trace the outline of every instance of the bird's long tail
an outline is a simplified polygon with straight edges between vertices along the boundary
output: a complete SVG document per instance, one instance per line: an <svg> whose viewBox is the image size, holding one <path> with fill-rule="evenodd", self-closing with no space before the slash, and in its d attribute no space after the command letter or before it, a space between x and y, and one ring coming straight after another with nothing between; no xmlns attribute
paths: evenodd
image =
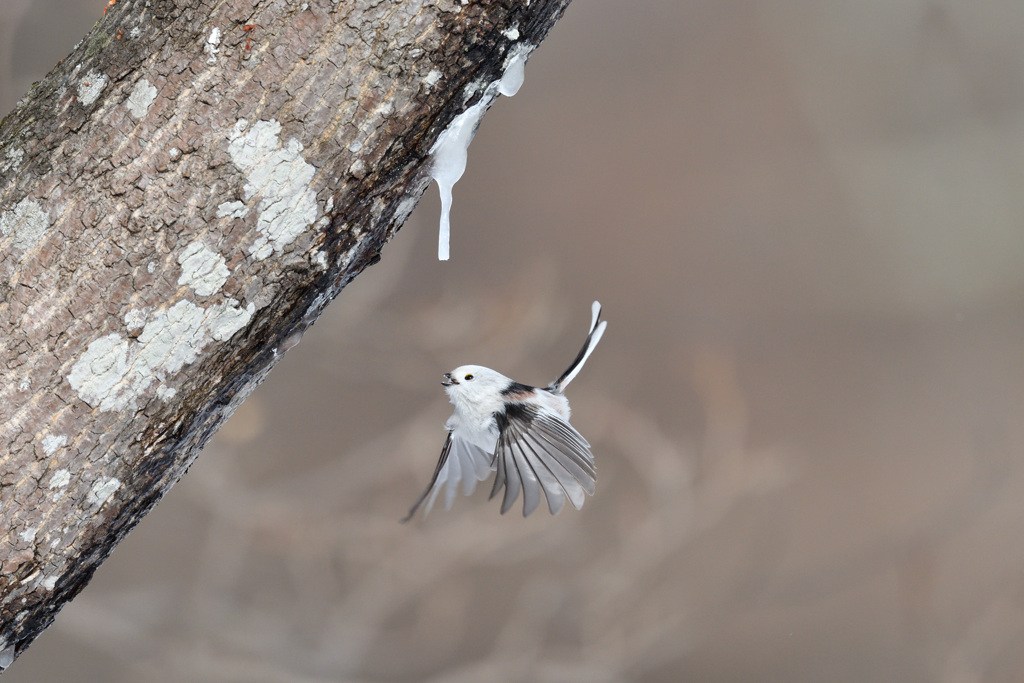
<svg viewBox="0 0 1024 683"><path fill-rule="evenodd" d="M588 336L579 353L567 369L549 388L561 393L568 384L572 381L582 368L584 364L600 340L606 328L606 321L600 321L602 307L596 300L592 305L592 322Z"/></svg>

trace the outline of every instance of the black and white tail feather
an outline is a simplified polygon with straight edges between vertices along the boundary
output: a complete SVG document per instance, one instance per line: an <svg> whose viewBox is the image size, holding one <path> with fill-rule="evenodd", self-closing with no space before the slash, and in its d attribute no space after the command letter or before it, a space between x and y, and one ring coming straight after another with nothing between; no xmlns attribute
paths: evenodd
<svg viewBox="0 0 1024 683"><path fill-rule="evenodd" d="M490 497L494 498L504 488L501 513L507 513L522 492L524 518L537 508L543 496L552 515L563 509L566 497L576 510L582 507L586 495L595 493L596 472L589 442L569 423L570 409L563 390L577 375L603 335L607 323L601 320L601 305L595 301L592 306L592 321L587 339L576 358L559 378L544 388L523 385L483 366L462 366L444 376L443 384L455 409L445 426L449 432L431 481L402 521L410 520L425 501L425 515L429 512L442 488L446 488L443 506L448 510L455 499L460 481L467 496L474 491L477 483L496 473Z"/></svg>

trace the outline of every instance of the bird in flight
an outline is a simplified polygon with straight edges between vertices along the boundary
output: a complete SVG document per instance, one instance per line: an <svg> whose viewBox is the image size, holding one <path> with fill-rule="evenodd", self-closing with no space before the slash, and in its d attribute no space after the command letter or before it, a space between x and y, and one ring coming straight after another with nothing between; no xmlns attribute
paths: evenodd
<svg viewBox="0 0 1024 683"><path fill-rule="evenodd" d="M521 384L487 367L466 365L444 374L442 383L455 409L446 423L448 435L430 483L402 521L409 521L425 501L427 514L441 490L445 488L444 507L450 509L461 481L466 495L471 495L478 481L486 480L493 470L496 474L490 497L494 498L504 487L501 514L508 512L522 491L524 518L536 509L543 494L551 514L558 514L567 498L576 509L580 509L587 494L594 495L596 472L589 442L569 423L571 411L563 390L577 375L605 332L606 322L601 320L601 305L596 300L592 306L592 321L587 339L575 359L558 379L542 388Z"/></svg>

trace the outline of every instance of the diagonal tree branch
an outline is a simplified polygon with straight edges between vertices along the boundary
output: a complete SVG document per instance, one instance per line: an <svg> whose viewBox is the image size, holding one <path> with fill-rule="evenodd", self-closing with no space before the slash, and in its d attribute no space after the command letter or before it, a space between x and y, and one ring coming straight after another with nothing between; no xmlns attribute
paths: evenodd
<svg viewBox="0 0 1024 683"><path fill-rule="evenodd" d="M52 620L62 605L80 591L109 552L183 473L208 439L346 284L380 257L381 247L402 224L427 186L430 148L448 124L470 106L492 100L510 55L541 42L570 0L117 0L88 36L0 124L0 460L0 668L6 667Z"/></svg>

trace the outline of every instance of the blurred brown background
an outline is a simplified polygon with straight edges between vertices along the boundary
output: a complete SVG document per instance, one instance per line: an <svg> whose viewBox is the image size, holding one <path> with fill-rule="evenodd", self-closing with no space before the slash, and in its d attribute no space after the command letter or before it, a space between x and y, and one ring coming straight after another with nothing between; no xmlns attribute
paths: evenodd
<svg viewBox="0 0 1024 683"><path fill-rule="evenodd" d="M495 103L471 149L467 174L454 190L452 262L435 260L438 204L434 187L377 264L346 291L213 441L184 479L100 569L91 585L13 667L4 681L936 681L956 683L1024 680L1024 73L1024 2L1006 1L758 2L578 0L530 60L521 94ZM525 382L545 383L562 371L582 342L593 298L604 303L609 333L569 392L576 425L595 446L599 493L579 512L502 517L481 491L408 526L397 523L433 471L449 409L439 375L460 363L483 363ZM5 110L99 18L104 0L0 0L0 107Z"/></svg>

